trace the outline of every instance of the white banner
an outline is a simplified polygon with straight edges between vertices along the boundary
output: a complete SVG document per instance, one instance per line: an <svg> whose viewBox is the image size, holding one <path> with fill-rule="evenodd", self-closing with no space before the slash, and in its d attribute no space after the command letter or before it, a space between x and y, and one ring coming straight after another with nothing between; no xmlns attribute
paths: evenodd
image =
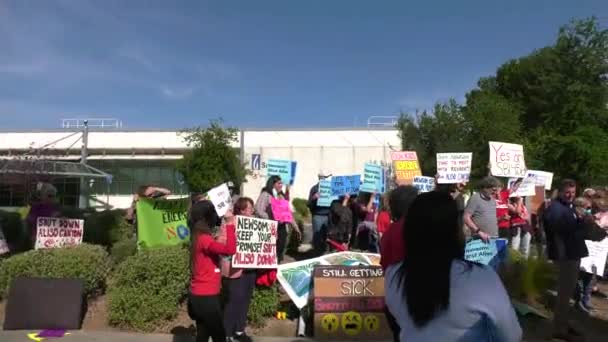
<svg viewBox="0 0 608 342"><path fill-rule="evenodd" d="M509 189L513 188L513 187L517 181L521 181L519 185L515 191L511 193L509 197L522 197L535 196L536 192L535 188L537 181L536 176L529 176L523 179L513 178L509 179L508 185Z"/></svg>
<svg viewBox="0 0 608 342"><path fill-rule="evenodd" d="M469 181L471 171L472 157L472 153L437 153L436 157L437 161L438 184L444 184L465 183Z"/></svg>
<svg viewBox="0 0 608 342"><path fill-rule="evenodd" d="M276 243L278 231L278 226L277 221L254 218L255 217L236 216L237 252L232 258L232 266L236 268L277 268L277 258Z"/></svg>
<svg viewBox="0 0 608 342"><path fill-rule="evenodd" d="M413 186L417 188L421 193L433 191L435 187L435 180L433 177L419 176L415 176L413 182Z"/></svg>
<svg viewBox="0 0 608 342"><path fill-rule="evenodd" d="M588 257L582 258L581 261L581 267L585 272L598 275L603 276L605 269L607 259L608 255L608 238L606 238L600 242L596 242L585 240L589 253Z"/></svg>
<svg viewBox="0 0 608 342"><path fill-rule="evenodd" d="M531 176L532 175L536 176L536 185L544 185L546 191L547 190L551 190L552 186L553 177L553 173L549 172L542 171L536 170L528 170L527 172L527 176Z"/></svg>
<svg viewBox="0 0 608 342"><path fill-rule="evenodd" d="M498 177L505 177L524 178L526 175L526 168L525 164L523 146L518 144L514 144L498 142L489 142L491 171L492 175Z"/></svg>
<svg viewBox="0 0 608 342"><path fill-rule="evenodd" d="M84 220L49 217L39 217L37 221L37 235L35 249L59 248L78 245L82 243L84 228Z"/></svg>
<svg viewBox="0 0 608 342"><path fill-rule="evenodd" d="M207 194L210 200L214 205L217 213L220 217L225 215L228 210L232 208L232 201L229 189L226 183L224 183L210 190L209 190Z"/></svg>

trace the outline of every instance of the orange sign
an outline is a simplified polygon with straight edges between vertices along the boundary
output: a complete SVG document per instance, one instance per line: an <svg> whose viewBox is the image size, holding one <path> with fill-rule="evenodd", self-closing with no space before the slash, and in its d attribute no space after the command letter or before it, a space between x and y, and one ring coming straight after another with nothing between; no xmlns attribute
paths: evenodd
<svg viewBox="0 0 608 342"><path fill-rule="evenodd" d="M398 185L404 185L413 183L414 177L422 175L416 152L414 151L403 151L399 152L391 152L391 160L393 161L395 178Z"/></svg>

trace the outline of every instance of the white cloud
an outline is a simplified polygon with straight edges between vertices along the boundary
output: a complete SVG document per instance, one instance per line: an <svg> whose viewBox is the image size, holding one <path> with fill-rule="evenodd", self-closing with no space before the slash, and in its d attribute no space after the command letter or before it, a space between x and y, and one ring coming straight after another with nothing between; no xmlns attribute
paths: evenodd
<svg viewBox="0 0 608 342"><path fill-rule="evenodd" d="M170 99L183 99L191 97L194 93L195 93L196 89L195 87L174 87L165 85L161 87L161 93L166 97Z"/></svg>

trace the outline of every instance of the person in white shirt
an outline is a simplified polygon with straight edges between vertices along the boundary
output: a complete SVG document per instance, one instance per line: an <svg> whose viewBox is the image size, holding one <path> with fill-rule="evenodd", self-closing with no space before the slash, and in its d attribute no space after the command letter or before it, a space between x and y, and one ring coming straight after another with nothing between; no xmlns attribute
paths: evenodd
<svg viewBox="0 0 608 342"><path fill-rule="evenodd" d="M514 342L522 340L522 330L503 284L491 267L464 261L465 240L463 232L459 225L457 204L450 195L442 192L430 192L418 196L409 209L406 217L403 235L406 253L404 262L392 265L385 272L385 299L389 310L395 318L401 329L400 340L409 342L424 341L453 341L464 342L495 341Z"/></svg>

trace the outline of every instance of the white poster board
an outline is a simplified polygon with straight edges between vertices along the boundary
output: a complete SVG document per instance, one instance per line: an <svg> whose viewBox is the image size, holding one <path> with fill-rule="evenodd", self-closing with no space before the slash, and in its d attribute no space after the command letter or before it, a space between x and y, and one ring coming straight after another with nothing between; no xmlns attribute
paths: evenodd
<svg viewBox="0 0 608 342"><path fill-rule="evenodd" d="M471 171L472 157L472 153L437 153L436 157L437 161L437 166L438 184L444 184L465 183L469 181Z"/></svg>
<svg viewBox="0 0 608 342"><path fill-rule="evenodd" d="M581 269L588 273L595 274L600 276L604 275L605 268L608 255L608 238L606 238L600 242L596 242L585 240L589 253L587 257L581 259Z"/></svg>
<svg viewBox="0 0 608 342"><path fill-rule="evenodd" d="M237 248L236 253L232 258L232 266L236 268L241 268L272 269L277 268L277 258L276 243L278 231L278 223L275 221L242 216L236 216L236 228Z"/></svg>
<svg viewBox="0 0 608 342"><path fill-rule="evenodd" d="M232 200L229 189L226 183L224 183L208 191L207 195L212 203L213 203L217 213L220 217L225 215L228 210L232 208Z"/></svg>
<svg viewBox="0 0 608 342"><path fill-rule="evenodd" d="M536 185L544 185L544 186L547 191L552 189L553 173L544 171L534 170L528 170L527 172L527 176L533 175L536 176Z"/></svg>
<svg viewBox="0 0 608 342"><path fill-rule="evenodd" d="M526 177L522 180L519 186L516 191L512 192L509 197L527 197L536 195L536 189L535 189L537 181L536 177L534 175ZM508 184L509 188L512 188L515 182L521 179L515 178L510 178Z"/></svg>
<svg viewBox="0 0 608 342"><path fill-rule="evenodd" d="M503 177L524 178L526 175L526 168L525 164L523 146L518 144L514 144L498 142L489 142L491 171L492 175L498 177Z"/></svg>
<svg viewBox="0 0 608 342"><path fill-rule="evenodd" d="M421 193L433 191L435 187L435 178L431 177L421 176L415 176L413 182L413 186L417 188L419 191Z"/></svg>
<svg viewBox="0 0 608 342"><path fill-rule="evenodd" d="M59 248L78 245L82 243L84 228L84 220L52 217L39 217L37 221L37 234L35 248L36 249Z"/></svg>

